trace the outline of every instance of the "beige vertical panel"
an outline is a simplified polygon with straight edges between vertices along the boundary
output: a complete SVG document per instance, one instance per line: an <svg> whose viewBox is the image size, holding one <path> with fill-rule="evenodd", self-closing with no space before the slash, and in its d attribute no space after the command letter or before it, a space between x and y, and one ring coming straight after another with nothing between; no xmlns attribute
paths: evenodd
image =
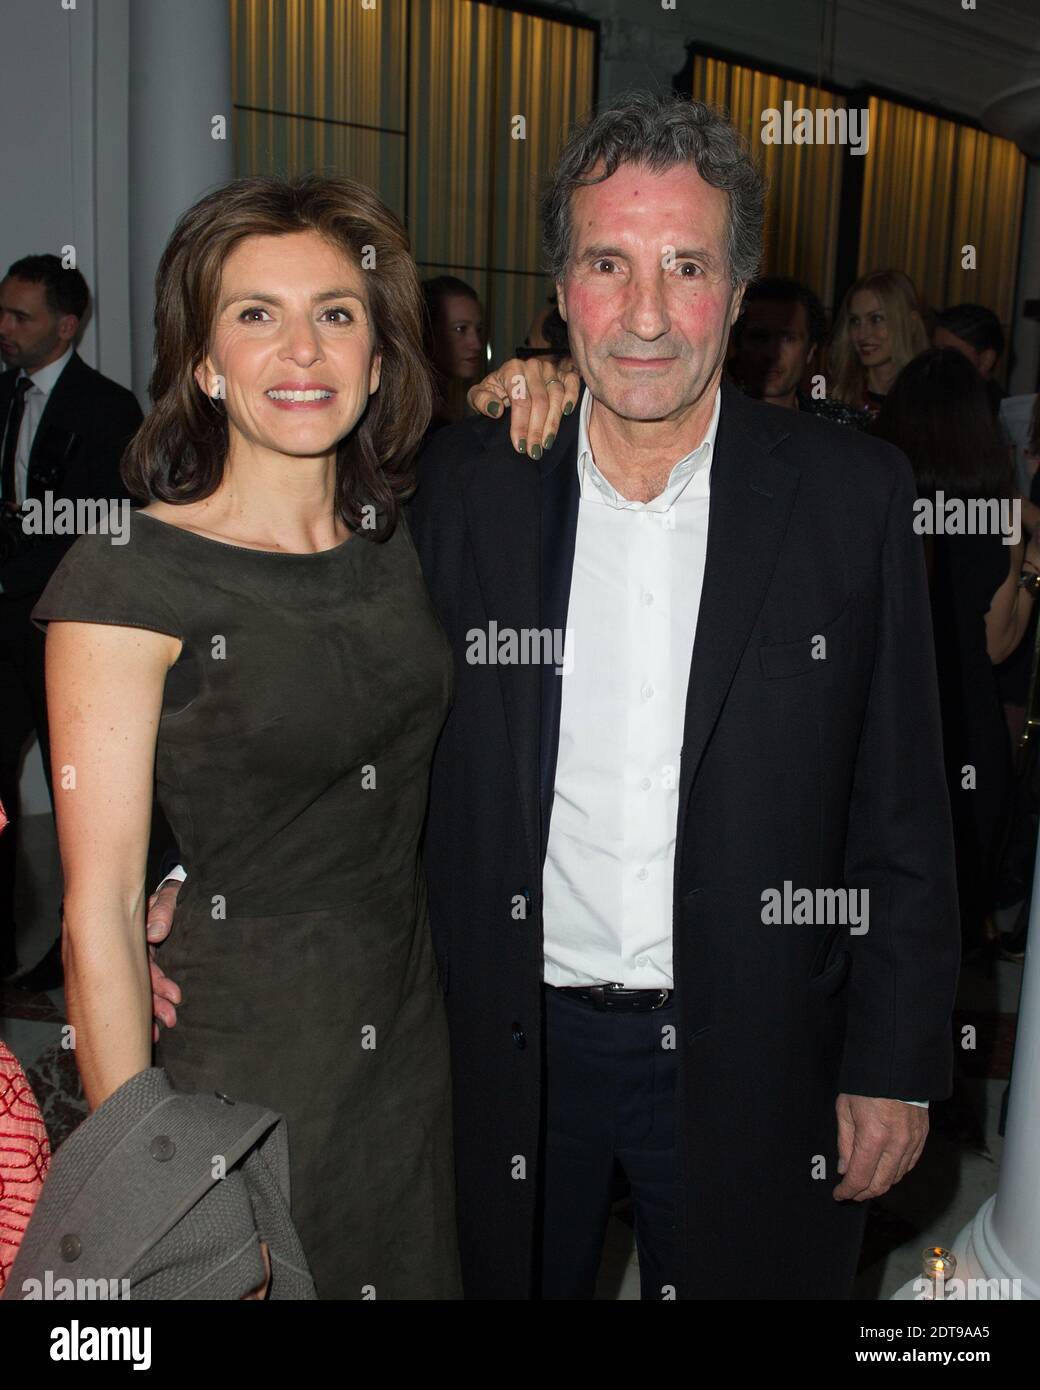
<svg viewBox="0 0 1040 1390"><path fill-rule="evenodd" d="M752 156L769 179L764 238L763 274L793 277L807 284L827 303L833 281L837 243L843 149L835 145L762 144L762 112L770 108L782 112L786 99L796 108L842 108L846 101L834 92L703 55L694 56L692 96L729 112L731 120L747 141Z"/></svg>
<svg viewBox="0 0 1040 1390"><path fill-rule="evenodd" d="M891 266L903 269L913 278L926 305L937 308L963 301L982 303L995 311L1008 334L1014 313L1015 269L1017 265L1026 167L1025 158L1012 142L943 118L890 102L871 98L872 146L867 165L860 234L859 272ZM976 270L962 268L962 247L975 247Z"/></svg>
<svg viewBox="0 0 1040 1390"><path fill-rule="evenodd" d="M236 156L238 172L292 174L311 169L345 172L371 185L407 222L422 276L453 272L474 287L485 305L489 336L497 361L512 353L552 286L542 271L537 197L569 125L592 106L596 41L592 30L466 0L380 0L373 11L349 0L231 0ZM514 115L526 116L526 141L512 140L511 122Z"/></svg>

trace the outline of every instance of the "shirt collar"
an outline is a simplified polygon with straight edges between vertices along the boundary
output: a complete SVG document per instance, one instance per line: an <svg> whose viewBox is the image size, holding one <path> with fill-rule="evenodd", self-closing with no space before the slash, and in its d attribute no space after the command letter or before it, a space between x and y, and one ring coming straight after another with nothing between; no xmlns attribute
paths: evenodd
<svg viewBox="0 0 1040 1390"><path fill-rule="evenodd" d="M45 395L49 395L71 357L75 346L71 344L62 356L31 374L30 378L34 389ZM23 370L19 376L30 375Z"/></svg>
<svg viewBox="0 0 1040 1390"><path fill-rule="evenodd" d="M579 412L577 465L580 497L585 498L591 496L591 488L598 499L620 509L655 511L660 512L668 511L684 491L693 477L702 470L710 474L710 470L721 407L721 388L717 387L709 426L702 443L676 463L672 469L665 489L658 497L647 503L625 499L604 477L594 462L589 440L589 421L593 396L587 388L584 392Z"/></svg>

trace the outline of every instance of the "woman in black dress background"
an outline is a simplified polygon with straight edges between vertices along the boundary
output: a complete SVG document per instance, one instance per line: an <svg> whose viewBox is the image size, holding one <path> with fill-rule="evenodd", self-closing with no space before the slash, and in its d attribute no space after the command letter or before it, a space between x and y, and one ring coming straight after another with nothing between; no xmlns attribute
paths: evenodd
<svg viewBox="0 0 1040 1390"><path fill-rule="evenodd" d="M412 458L430 417L431 389L422 347L420 287L402 226L369 189L351 180L309 176L289 185L273 179L240 180L204 198L179 221L158 270L153 410L132 445L124 471L131 490L149 505L133 515L127 544L88 534L74 544L33 613L48 628L47 671L59 835L65 879L63 954L78 1065L92 1109L151 1062L151 996L144 927L145 867L154 783L189 874L161 964L185 992L176 1027L163 1035L158 1057L178 1091L213 1090L271 1107L287 1118L294 1218L320 1298L450 1298L458 1295L448 1045L418 852L433 748L451 699L452 662L398 509L412 487Z"/></svg>
<svg viewBox="0 0 1040 1390"><path fill-rule="evenodd" d="M1035 600L1018 582L1022 569L1040 571L1040 549L1034 537L1006 545L998 531L985 534L924 534L933 618L947 778L953 815L963 945L966 953L987 943L987 919L993 908L998 860L1012 804L1012 749L994 668L1016 649L1026 629ZM883 404L874 432L903 449L914 468L919 499L993 499L999 503L1013 502L1015 495L1008 453L992 418L983 378L958 351L948 348L926 350L901 370Z"/></svg>

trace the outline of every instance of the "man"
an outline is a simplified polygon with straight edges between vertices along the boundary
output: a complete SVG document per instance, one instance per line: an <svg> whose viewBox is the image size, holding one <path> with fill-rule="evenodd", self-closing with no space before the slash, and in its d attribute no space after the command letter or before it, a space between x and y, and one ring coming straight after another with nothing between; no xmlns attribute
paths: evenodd
<svg viewBox="0 0 1040 1390"><path fill-rule="evenodd" d="M994 369L1004 350L1005 338L999 319L993 311L982 305L966 303L948 307L937 315L932 337L932 345L937 348L954 348L971 361L983 378L993 414L998 417L1005 393L994 375Z"/></svg>
<svg viewBox="0 0 1040 1390"><path fill-rule="evenodd" d="M807 394L801 387L826 336L826 319L822 304L810 288L794 280L771 276L754 282L745 290L741 315L733 326L731 373L746 394L781 407L805 411L840 424L863 425L865 417L839 401Z"/></svg>
<svg viewBox="0 0 1040 1390"><path fill-rule="evenodd" d="M25 743L36 732L49 785L50 771L44 688L44 636L28 620L32 608L75 535L26 535L20 511L27 501L98 499L117 501L128 497L118 472L121 454L143 418L133 394L85 364L74 348L90 297L81 272L65 268L56 255L32 255L13 263L0 285L0 352L8 368L0 377L0 763L0 799L13 823L0 838L0 975L15 970L14 894L18 784ZM46 989L61 984L60 945L57 941L37 967L18 982L27 989Z"/></svg>
<svg viewBox="0 0 1040 1390"><path fill-rule="evenodd" d="M886 1190L917 1162L927 1130L926 1100L949 1094L958 931L923 557L912 527L913 476L892 447L748 400L722 379L727 336L759 257L761 181L728 121L700 104L639 94L597 116L568 140L544 204L547 249L585 396L538 459L514 453L503 421L475 420L441 432L424 453L411 524L433 601L456 652L456 696L434 763L426 843L431 919L451 1023L460 1250L470 1298L591 1297L618 1163L631 1187L644 1298L847 1298L869 1198ZM795 891L855 895L854 913L770 911Z"/></svg>
<svg viewBox="0 0 1040 1390"><path fill-rule="evenodd" d="M641 96L601 115L567 143L545 204L547 246L585 397L536 466L510 452L503 425L481 420L439 436L422 462L413 526L433 600L459 655L455 703L434 764L427 846L433 928L441 950L453 1039L460 1233L466 1289L474 1296L590 1296L617 1159L630 1179L645 1297L847 1297L856 1265L866 1199L887 1189L917 1161L928 1123L920 1101L948 1094L958 944L949 813L943 773L923 557L912 529L913 478L904 457L855 433L751 402L721 381L726 339L758 260L762 188L729 123L697 104ZM763 898L783 887L869 891L869 927L765 920ZM465 658L494 622L496 633L571 630L569 663L483 665Z"/></svg>

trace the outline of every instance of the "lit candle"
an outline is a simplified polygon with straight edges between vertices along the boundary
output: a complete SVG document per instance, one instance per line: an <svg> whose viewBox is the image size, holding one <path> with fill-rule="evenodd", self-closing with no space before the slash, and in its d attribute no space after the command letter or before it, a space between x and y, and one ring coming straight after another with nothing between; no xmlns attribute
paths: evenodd
<svg viewBox="0 0 1040 1390"><path fill-rule="evenodd" d="M924 1275L932 1281L932 1298L938 1301L945 1300L945 1282L954 1275L957 1264L956 1258L947 1250L941 1247L934 1246L925 1249L922 1256Z"/></svg>

